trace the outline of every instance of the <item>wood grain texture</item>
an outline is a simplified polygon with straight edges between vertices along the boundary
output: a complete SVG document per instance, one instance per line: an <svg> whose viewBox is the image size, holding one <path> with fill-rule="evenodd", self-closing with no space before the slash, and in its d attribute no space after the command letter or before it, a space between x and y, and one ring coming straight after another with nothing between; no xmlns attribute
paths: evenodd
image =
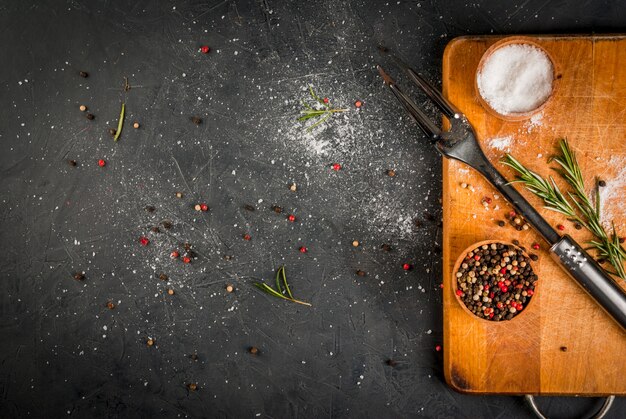
<svg viewBox="0 0 626 419"><path fill-rule="evenodd" d="M455 390L470 393L569 395L626 395L626 334L550 258L544 243L534 231L518 232L510 226L498 227L497 223L511 208L483 178L460 162L443 159L444 365L446 380ZM507 150L533 170L545 176L551 173L545 159L554 152L558 138L566 137L577 154L588 186L593 185L595 174L608 182L604 206L605 222L613 219L620 234L626 235L624 196L626 192L626 62L626 36L541 36L527 38L545 49L553 59L557 76L554 94L544 108L533 117L518 121L504 120L485 110L478 99L474 81L477 67L484 52L502 37L464 37L453 40L445 49L443 65L443 93L464 112L474 127L480 143L487 156L509 180L514 174L498 162ZM478 319L464 310L453 291L453 267L461 252L473 243L490 239L511 240L517 238L528 250L534 241L543 245L534 266L540 281L533 301L526 310L511 321L496 323ZM576 230L555 213L542 209L541 213L553 225L564 223L567 232L581 243L590 238L586 232ZM497 148L494 139L510 137L510 145L503 150ZM541 202L526 191L521 192L537 208L542 208ZM490 208L484 208L480 201L485 195L493 198ZM460 188L462 182L474 185L474 191Z"/></svg>

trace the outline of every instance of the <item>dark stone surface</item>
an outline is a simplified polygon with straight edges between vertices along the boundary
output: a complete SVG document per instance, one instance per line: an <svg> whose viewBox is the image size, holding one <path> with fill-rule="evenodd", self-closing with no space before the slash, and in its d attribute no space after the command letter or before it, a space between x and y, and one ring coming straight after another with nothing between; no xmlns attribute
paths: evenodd
<svg viewBox="0 0 626 419"><path fill-rule="evenodd" d="M442 49L453 37L464 34L623 31L626 20L622 2L534 1L503 2L427 1L416 2L217 0L209 2L109 2L9 1L0 5L1 42L0 211L2 219L0 380L2 417L259 417L284 418L351 417L433 417L498 418L531 416L520 397L468 397L449 390L442 379L441 357L434 347L442 342L439 235L440 159L401 113L375 74L376 44L385 43L434 81L439 79ZM309 84L346 112L308 134L295 120ZM251 286L252 280L270 279L283 263L296 296L313 304L311 308L271 298ZM540 401L552 415L573 415L597 403L589 400L552 399ZM127 118L120 142L114 143L107 130L116 126L122 100L127 104ZM168 256L188 241L198 256L189 266ZM615 418L625 415L626 403L621 398L609 416ZM173 228L151 233L150 228L170 219ZM84 103L96 117L90 122L77 108ZM192 210L199 201L212 207L206 214ZM286 212L278 216L269 206L279 204ZM204 43L213 49L206 56L198 51ZM85 280L76 282L72 274L85 271ZM228 282L237 288L231 295L223 290ZM141 235L151 239L147 247L138 243ZM123 78L127 77L132 89L123 92ZM391 253L379 249L384 242L394 247ZM290 212L299 218L295 224L285 220ZM344 166L338 173L330 168L336 161ZM299 186L295 194L286 187L292 181ZM260 348L257 356L247 352L250 345ZM365 103L359 112L352 104L358 99ZM199 126L190 121L192 115L204 119ZM384 174L388 168L397 170L394 179ZM405 273L402 264L413 263L414 269ZM188 391L187 383L197 383L198 391ZM158 279L160 272L170 276L167 283Z"/></svg>

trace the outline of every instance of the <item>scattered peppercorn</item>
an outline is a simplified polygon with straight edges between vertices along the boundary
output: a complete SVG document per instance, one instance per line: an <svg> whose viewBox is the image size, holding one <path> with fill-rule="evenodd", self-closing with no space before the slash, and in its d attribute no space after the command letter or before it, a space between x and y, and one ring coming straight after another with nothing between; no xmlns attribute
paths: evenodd
<svg viewBox="0 0 626 419"><path fill-rule="evenodd" d="M73 167L77 166L77 162L74 160L68 160L68 164Z"/></svg>
<svg viewBox="0 0 626 419"><path fill-rule="evenodd" d="M139 239L141 245L146 246L150 243L150 241L147 237L143 236Z"/></svg>
<svg viewBox="0 0 626 419"><path fill-rule="evenodd" d="M358 247L360 244L358 240L354 240L352 243L353 248L354 247Z"/></svg>
<svg viewBox="0 0 626 419"><path fill-rule="evenodd" d="M392 251L392 247L388 244L387 245L386 243L381 245L381 249L386 252L388 252Z"/></svg>
<svg viewBox="0 0 626 419"><path fill-rule="evenodd" d="M293 192L296 192L297 190L297 188L296 183L291 183L293 184L289 185L289 189Z"/></svg>
<svg viewBox="0 0 626 419"><path fill-rule="evenodd" d="M245 234L244 233L243 238L245 241L249 241L251 240L251 236L249 234Z"/></svg>
<svg viewBox="0 0 626 419"><path fill-rule="evenodd" d="M607 261L603 258L598 258L600 259L597 259L598 264L603 264Z"/></svg>
<svg viewBox="0 0 626 419"><path fill-rule="evenodd" d="M366 276L366 272L362 270L356 270L355 272L358 276L362 277Z"/></svg>
<svg viewBox="0 0 626 419"><path fill-rule="evenodd" d="M582 224L581 224L577 222L574 224L574 228L577 230L581 230L583 228Z"/></svg>
<svg viewBox="0 0 626 419"><path fill-rule="evenodd" d="M254 346L252 346L248 348L248 352L253 355L255 355L259 354L259 349L256 347Z"/></svg>
<svg viewBox="0 0 626 419"><path fill-rule="evenodd" d="M536 261L538 260L538 256L535 254L529 254L529 258L530 256L531 260Z"/></svg>
<svg viewBox="0 0 626 419"><path fill-rule="evenodd" d="M329 98L328 97L324 97L326 98L323 98L323 102L326 104L330 103L329 102Z"/></svg>
<svg viewBox="0 0 626 419"><path fill-rule="evenodd" d="M194 207L195 210L199 212L200 210L201 212L201 208L200 204L196 204Z"/></svg>
<svg viewBox="0 0 626 419"><path fill-rule="evenodd" d="M200 206L201 211L203 212L207 212L209 210L209 206L207 204L203 203L201 203Z"/></svg>
<svg viewBox="0 0 626 419"><path fill-rule="evenodd" d="M194 361L197 361L199 358L197 354L198 353L194 353L190 355L190 359Z"/></svg>
<svg viewBox="0 0 626 419"><path fill-rule="evenodd" d="M208 46L204 45L202 47L201 45L200 51L204 54L205 54L209 53L210 49Z"/></svg>
<svg viewBox="0 0 626 419"><path fill-rule="evenodd" d="M337 163L335 163L332 165L332 169L335 171L338 171L342 169L342 168L341 164Z"/></svg>
<svg viewBox="0 0 626 419"><path fill-rule="evenodd" d="M81 112L85 112L87 109L88 108L84 105L80 105L79 108L79 109Z"/></svg>
<svg viewBox="0 0 626 419"><path fill-rule="evenodd" d="M159 278L159 279L163 281L167 281L169 279L168 275L164 273L160 273Z"/></svg>
<svg viewBox="0 0 626 419"><path fill-rule="evenodd" d="M146 342L147 346L153 346L155 344L155 340L152 338L148 338Z"/></svg>
<svg viewBox="0 0 626 419"><path fill-rule="evenodd" d="M88 112L85 116L88 120L92 120L96 118L95 117L93 114L89 113Z"/></svg>
<svg viewBox="0 0 626 419"><path fill-rule="evenodd" d="M558 349L560 349L560 351L565 352L567 352L568 348L566 346L562 346Z"/></svg>
<svg viewBox="0 0 626 419"><path fill-rule="evenodd" d="M439 352L442 350L442 346L440 345L436 345L435 348L436 351Z"/></svg>
<svg viewBox="0 0 626 419"><path fill-rule="evenodd" d="M228 284L226 287L226 291L229 293L232 293L234 290L234 286L232 284Z"/></svg>
<svg viewBox="0 0 626 419"><path fill-rule="evenodd" d="M412 265L408 263L404 263L406 264L403 264L403 269L406 271L408 271L412 269Z"/></svg>
<svg viewBox="0 0 626 419"><path fill-rule="evenodd" d="M89 76L87 72L83 71L80 71L79 73L80 77L87 78Z"/></svg>
<svg viewBox="0 0 626 419"><path fill-rule="evenodd" d="M300 252L302 253L306 253L308 250L305 246L301 246L299 249Z"/></svg>
<svg viewBox="0 0 626 419"><path fill-rule="evenodd" d="M102 167L106 166L106 161L102 159L98 160L98 164L101 168Z"/></svg>
<svg viewBox="0 0 626 419"><path fill-rule="evenodd" d="M158 227L154 226L150 228L152 229L151 230L152 232L157 234L161 232L161 231Z"/></svg>
<svg viewBox="0 0 626 419"><path fill-rule="evenodd" d="M295 215L291 214L287 217L288 219L288 221L293 222L297 221L296 220L296 219Z"/></svg>
<svg viewBox="0 0 626 419"><path fill-rule="evenodd" d="M282 207L275 205L273 205L272 208L273 211L278 214L282 213L283 210Z"/></svg>
<svg viewBox="0 0 626 419"><path fill-rule="evenodd" d="M498 223L497 223L499 227L503 227L505 226L505 222L503 220L499 220Z"/></svg>
<svg viewBox="0 0 626 419"><path fill-rule="evenodd" d="M363 104L361 101L357 100L354 104L356 108L361 108Z"/></svg>
<svg viewBox="0 0 626 419"><path fill-rule="evenodd" d="M180 255L180 253L179 252L175 250L176 251L172 251L170 255L171 258L174 259L178 258Z"/></svg>
<svg viewBox="0 0 626 419"><path fill-rule="evenodd" d="M182 192L176 192L175 194L176 198L181 199L183 196Z"/></svg>
<svg viewBox="0 0 626 419"><path fill-rule="evenodd" d="M483 319L495 321L510 320L526 306L534 292L537 281L537 277L534 273L528 259L520 248L500 243L491 243L482 245L468 252L455 273L456 281L456 294L470 312Z"/></svg>
<svg viewBox="0 0 626 419"><path fill-rule="evenodd" d="M156 211L156 208L153 206L149 205L145 207L145 210L150 213L152 213Z"/></svg>
<svg viewBox="0 0 626 419"><path fill-rule="evenodd" d="M232 260L233 256L231 255L226 254L226 255L223 256L223 259L227 261L228 261Z"/></svg>
<svg viewBox="0 0 626 419"><path fill-rule="evenodd" d="M187 387L190 391L196 391L198 387L196 383L189 383L188 382Z"/></svg>
<svg viewBox="0 0 626 419"><path fill-rule="evenodd" d="M539 244L535 242L536 243L533 243L531 247L536 250L537 250L541 247L540 246Z"/></svg>
<svg viewBox="0 0 626 419"><path fill-rule="evenodd" d="M182 259L183 263L188 264L191 262L191 258L187 256L184 256Z"/></svg>
<svg viewBox="0 0 626 419"><path fill-rule="evenodd" d="M167 289L167 294L170 295L170 296L175 294L175 291L174 290L170 288L171 289Z"/></svg>
<svg viewBox="0 0 626 419"><path fill-rule="evenodd" d="M194 124L199 125L202 123L202 119L200 117L194 116L190 118L192 119L191 120Z"/></svg>
<svg viewBox="0 0 626 419"><path fill-rule="evenodd" d="M395 170L392 169L388 169L386 172L386 174L390 177L395 177L396 173Z"/></svg>
<svg viewBox="0 0 626 419"><path fill-rule="evenodd" d="M606 186L606 182L603 180L599 180L598 182L598 186L600 187L604 187Z"/></svg>
<svg viewBox="0 0 626 419"><path fill-rule="evenodd" d="M246 210L251 212L255 211L255 207L249 204L246 204L242 207Z"/></svg>
<svg viewBox="0 0 626 419"><path fill-rule="evenodd" d="M116 130L114 128L110 128L108 131L111 136L115 136L116 134Z"/></svg>
<svg viewBox="0 0 626 419"><path fill-rule="evenodd" d="M623 244L626 240L624 237L619 237L618 239L619 243L622 243Z"/></svg>
<svg viewBox="0 0 626 419"><path fill-rule="evenodd" d="M165 220L161 222L161 225L166 229L170 229L172 227L172 223L168 220Z"/></svg>
<svg viewBox="0 0 626 419"><path fill-rule="evenodd" d="M561 224L558 224L557 227L557 229L561 231L565 230L565 226Z"/></svg>
<svg viewBox="0 0 626 419"><path fill-rule="evenodd" d="M135 121L133 124L133 128L136 129L140 128L140 124L139 123Z"/></svg>
<svg viewBox="0 0 626 419"><path fill-rule="evenodd" d="M116 306L112 301L108 301L106 305L107 308L111 310L113 310Z"/></svg>
<svg viewBox="0 0 626 419"><path fill-rule="evenodd" d="M515 239L513 239L512 242L514 245L519 246L520 244L519 240Z"/></svg>
<svg viewBox="0 0 626 419"><path fill-rule="evenodd" d="M389 366L391 367L395 367L397 365L397 361L396 361L392 359L388 359L385 363Z"/></svg>
<svg viewBox="0 0 626 419"><path fill-rule="evenodd" d="M75 274L74 272L73 278L78 281L83 281L85 278L85 274L81 272L76 272Z"/></svg>

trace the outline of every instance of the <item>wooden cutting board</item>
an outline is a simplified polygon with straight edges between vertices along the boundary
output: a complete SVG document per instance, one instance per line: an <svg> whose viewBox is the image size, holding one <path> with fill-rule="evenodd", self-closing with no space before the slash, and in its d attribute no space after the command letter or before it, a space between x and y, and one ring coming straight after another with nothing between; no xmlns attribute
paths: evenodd
<svg viewBox="0 0 626 419"><path fill-rule="evenodd" d="M503 220L511 208L481 176L460 162L443 159L444 366L447 383L458 391L470 393L569 395L626 395L626 334L549 257L546 244L532 231L519 232L509 225L498 227L497 220ZM528 167L544 175L555 174L548 169L547 157L554 152L559 138L566 137L577 154L588 186L592 187L595 175L606 181L608 185L602 189L604 222L613 220L620 235L626 235L626 36L535 36L526 38L544 48L552 58L557 76L554 94L543 109L529 118L515 121L501 119L481 106L475 86L476 71L483 53L502 37L458 37L446 47L443 62L443 92L468 117L487 156L509 180L514 174L498 162L507 151ZM456 260L464 249L476 242L489 239L517 240L529 250L534 242L540 242L539 261L533 264L540 280L537 291L528 307L513 320L496 323L478 319L463 309L454 292L452 271ZM565 224L565 231L581 243L591 238L586 232L577 230L560 216L543 208L542 202L523 189L522 194L555 226L560 223ZM480 203L485 195L493 199L487 209ZM474 190L460 187L462 183L471 184Z"/></svg>

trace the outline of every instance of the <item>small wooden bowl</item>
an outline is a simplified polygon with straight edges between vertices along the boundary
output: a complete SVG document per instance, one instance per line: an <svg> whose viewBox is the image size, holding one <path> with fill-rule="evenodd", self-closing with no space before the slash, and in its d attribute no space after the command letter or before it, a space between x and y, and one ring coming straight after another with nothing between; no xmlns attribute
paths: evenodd
<svg viewBox="0 0 626 419"><path fill-rule="evenodd" d="M539 277L538 271L527 253L522 249L520 247L509 242L498 240L485 240L473 244L467 247L456 260L451 276L452 280L452 291L457 301L465 312L473 318L487 323L491 325L506 323L514 321L527 312L537 297L539 289L539 284L536 285L533 295L522 311L509 320L505 320L495 321L482 318L470 311L460 297L456 294L458 281L456 275L467 254L483 245L498 244L503 244L522 251L523 255L528 258L528 262L532 269L533 273Z"/></svg>
<svg viewBox="0 0 626 419"><path fill-rule="evenodd" d="M474 86L477 98L479 102L489 113L498 118L509 121L518 121L528 119L533 115L538 113L546 107L555 94L560 78L560 72L557 68L557 64L551 54L545 49L530 38L522 36L512 36L500 40L489 47L485 52L479 62L474 79ZM478 75L482 70L486 62L496 50L502 47L514 44L526 44L537 48L546 54L552 64L553 71L552 90L550 94L543 103L533 110L521 113L512 113L507 115L501 114L494 110L482 96L478 87Z"/></svg>

